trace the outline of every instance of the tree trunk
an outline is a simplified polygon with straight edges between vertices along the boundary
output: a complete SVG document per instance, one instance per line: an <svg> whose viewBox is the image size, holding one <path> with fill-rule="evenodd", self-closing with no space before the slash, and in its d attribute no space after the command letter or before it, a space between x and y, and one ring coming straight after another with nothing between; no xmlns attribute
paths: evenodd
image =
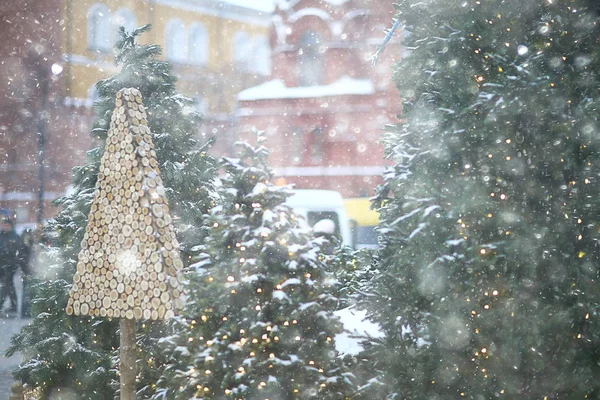
<svg viewBox="0 0 600 400"><path fill-rule="evenodd" d="M135 349L136 337L136 323L134 319L120 318L120 361L119 365L120 379L120 400L136 400L136 353Z"/></svg>

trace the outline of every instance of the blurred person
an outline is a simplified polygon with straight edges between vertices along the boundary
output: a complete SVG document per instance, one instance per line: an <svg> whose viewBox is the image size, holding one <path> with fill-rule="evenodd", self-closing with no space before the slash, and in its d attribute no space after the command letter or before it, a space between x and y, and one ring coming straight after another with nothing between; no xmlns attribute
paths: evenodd
<svg viewBox="0 0 600 400"><path fill-rule="evenodd" d="M17 296L14 284L14 274L22 263L23 251L23 247L21 239L14 229L14 221L7 216L3 216L0 225L0 281L1 285L0 294L0 308L2 308L7 297L9 297L10 303L10 307L7 311L12 314L17 312Z"/></svg>
<svg viewBox="0 0 600 400"><path fill-rule="evenodd" d="M28 228L21 235L23 254L21 258L21 270L23 286L22 287L22 293L21 316L23 318L27 318L31 316L30 305L30 299L29 292L32 273L32 264L35 258L36 247L39 242L39 231Z"/></svg>

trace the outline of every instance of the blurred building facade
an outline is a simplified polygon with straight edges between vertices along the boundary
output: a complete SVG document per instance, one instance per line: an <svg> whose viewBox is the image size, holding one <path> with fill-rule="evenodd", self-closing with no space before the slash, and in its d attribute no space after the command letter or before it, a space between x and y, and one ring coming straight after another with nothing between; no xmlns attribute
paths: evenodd
<svg viewBox="0 0 600 400"><path fill-rule="evenodd" d="M273 16L270 35L271 50L273 55L273 80L242 91L238 96L238 128L243 136L248 136L253 126L267 131L272 164L280 182L293 183L299 188L330 189L340 191L344 197L358 197L372 195L375 187L380 183L384 166L383 149L379 141L385 124L396 122L401 110L400 97L391 81L390 68L401 53L398 31L375 66L371 59L393 22L394 12L392 2L385 0L279 0Z"/></svg>
<svg viewBox="0 0 600 400"><path fill-rule="evenodd" d="M94 83L116 73L112 50L118 27L123 25L128 30L149 23L153 25L152 31L141 39L145 42L161 44L164 58L172 63L179 78L179 90L196 100L198 109L205 117L205 131L198 134L218 135L232 130L235 93L263 81L271 74L271 57L269 40L271 9L252 6L255 2L234 0L100 0L93 2L81 0L23 0L0 3L0 30L3 40L0 46L0 71L4 78L0 87L0 207L15 210L20 225L33 224L38 218L40 192L44 195L43 219L55 214L50 202L65 193L71 178L71 168L82 163L86 152L90 147L90 127L94 117L92 106L97 97ZM39 167L42 161L43 156L43 172Z"/></svg>

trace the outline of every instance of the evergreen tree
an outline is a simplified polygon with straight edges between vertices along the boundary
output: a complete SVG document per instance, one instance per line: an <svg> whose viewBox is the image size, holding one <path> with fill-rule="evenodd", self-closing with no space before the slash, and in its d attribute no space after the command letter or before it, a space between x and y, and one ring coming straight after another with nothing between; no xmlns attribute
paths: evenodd
<svg viewBox="0 0 600 400"><path fill-rule="evenodd" d="M543 399L600 398L600 299L599 194L598 120L600 72L600 7L598 1L584 0L525 2L514 0L432 0L420 2L400 0L397 13L408 34L405 41L409 53L395 68L394 79L405 101L405 123L392 127L385 137L386 154L397 163L387 171L376 196L382 219L379 228L383 240L374 279L366 286L363 301L372 319L380 323L385 336L362 355L373 372L373 379L361 389L365 397L384 399L510 398Z"/></svg>
<svg viewBox="0 0 600 400"><path fill-rule="evenodd" d="M162 340L167 365L158 384L156 399L224 398L239 399L343 399L352 387L351 377L336 358L334 336L341 331L340 323L331 312L339 301L330 291L325 282L329 277L324 259L316 242L323 239L311 239L307 230L299 229L296 219L284 202L291 193L284 187L277 187L270 183L272 174L267 165L268 152L264 146L255 147L241 142L240 159L222 159L222 167L225 172L222 186L218 187L219 204L206 215L205 225L211 228L199 262L191 266L187 277L189 298L173 335ZM264 139L259 135L259 144Z"/></svg>
<svg viewBox="0 0 600 400"><path fill-rule="evenodd" d="M49 223L45 233L52 239L45 256L53 261L46 278L34 287L33 311L38 317L13 338L8 354L20 351L26 359L15 372L15 377L24 382L43 396L58 388L71 393L78 399L113 399L116 388L112 383L116 376L113 357L118 346L117 321L100 318L84 318L66 315L65 307L95 188L100 160L102 155L117 91L128 86L141 90L170 207L172 211L185 260L191 256L189 244L201 241L201 217L211 205L212 180L215 175L216 161L206 153L209 143L202 144L195 138L199 133L200 118L195 112L192 100L178 94L175 89L176 79L169 64L158 59L160 47L156 45L138 45L135 39L150 28L145 26L130 33L120 30L120 39L116 45L116 63L122 67L118 74L97 84L100 100L96 105L98 116L92 130L93 137L98 140L99 145L89 151L86 164L74 169L73 192L57 200L57 205L62 208L58 216ZM161 333L162 323L146 323L139 326L139 356L140 384L142 391L151 390L157 362L153 344Z"/></svg>

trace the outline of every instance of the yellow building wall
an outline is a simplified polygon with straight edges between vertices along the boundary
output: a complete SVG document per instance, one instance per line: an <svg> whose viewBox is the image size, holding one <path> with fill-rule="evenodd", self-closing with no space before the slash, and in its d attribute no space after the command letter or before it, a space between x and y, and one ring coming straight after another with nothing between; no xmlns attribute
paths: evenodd
<svg viewBox="0 0 600 400"><path fill-rule="evenodd" d="M63 45L64 53L69 52L68 43L73 61L64 73L70 74L65 95L77 99L87 99L90 88L99 80L110 76L117 72L112 53L99 53L88 48L87 29L87 16L89 8L94 4L99 3L106 5L112 14L122 8L127 8L135 14L138 27L148 23L152 23L152 30L141 36L140 41L144 43L158 43L163 49L163 59L166 52L166 36L165 31L168 21L174 18L180 19L186 27L190 27L194 22L202 24L208 33L208 61L206 66L186 65L178 65L175 69L181 76L178 89L184 94L192 96L197 89L196 85L190 84L190 80L197 80L199 85L207 86L206 75L211 72L214 76L222 76L224 80L236 81L236 70L232 66L232 41L235 33L239 31L246 32L249 36L262 35L268 36L270 27L262 25L225 18L147 1L131 0L105 0L94 2L83 0L64 0L64 9L63 13L65 21ZM228 99L219 102L231 110L235 93L221 93ZM220 93L205 93L204 96L213 104ZM231 88L224 87L224 92L231 92ZM236 91L238 85L233 85ZM211 105L213 112L215 107Z"/></svg>

